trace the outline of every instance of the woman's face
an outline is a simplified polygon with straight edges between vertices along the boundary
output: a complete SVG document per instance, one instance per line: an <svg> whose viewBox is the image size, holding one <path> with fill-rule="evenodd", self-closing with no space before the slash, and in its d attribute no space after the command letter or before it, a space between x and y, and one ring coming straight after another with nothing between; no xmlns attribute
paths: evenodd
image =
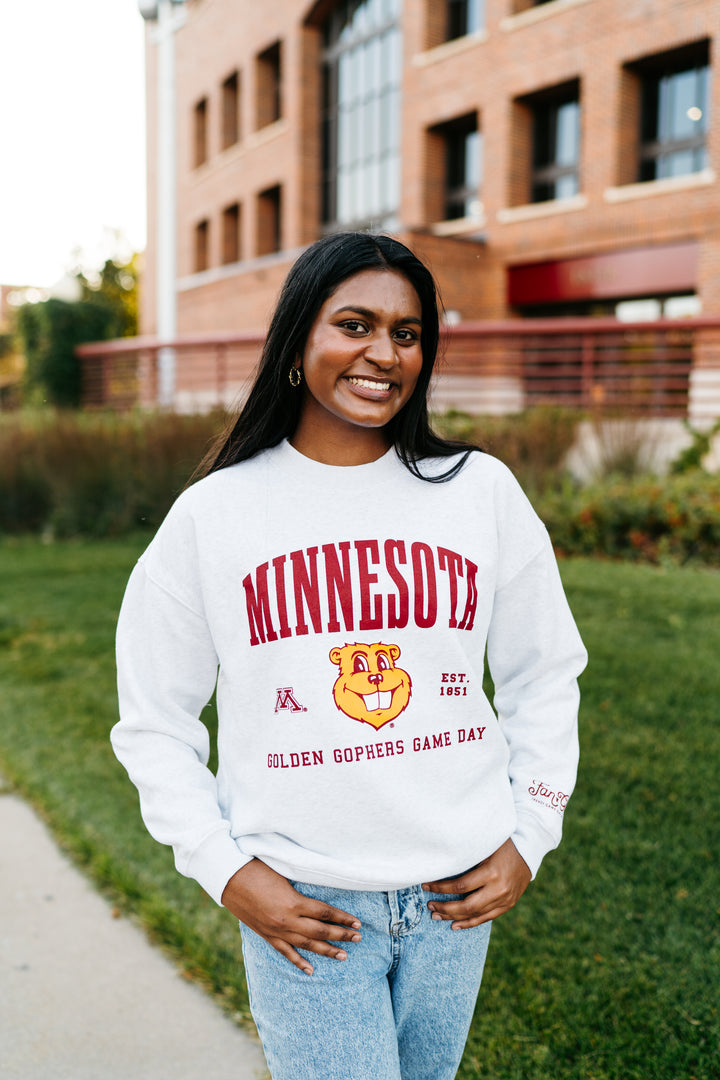
<svg viewBox="0 0 720 1080"><path fill-rule="evenodd" d="M343 281L321 307L310 329L302 357L297 361L305 379L302 385L303 401L300 420L291 444L307 456L329 464L358 464L377 459L389 446L384 428L410 399L422 367L421 332L422 309L416 290L401 273L391 270L364 270Z"/></svg>

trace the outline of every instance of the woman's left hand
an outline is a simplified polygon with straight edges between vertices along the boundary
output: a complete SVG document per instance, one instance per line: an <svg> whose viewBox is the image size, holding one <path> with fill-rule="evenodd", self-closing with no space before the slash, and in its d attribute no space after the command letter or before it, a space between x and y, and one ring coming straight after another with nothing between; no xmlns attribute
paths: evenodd
<svg viewBox="0 0 720 1080"><path fill-rule="evenodd" d="M428 905L434 919L452 920L452 930L468 928L493 920L513 907L529 885L532 876L529 868L518 852L512 840L508 839L497 851L469 871L457 877L423 884L423 890L439 893L464 894L462 900L444 901L431 901Z"/></svg>

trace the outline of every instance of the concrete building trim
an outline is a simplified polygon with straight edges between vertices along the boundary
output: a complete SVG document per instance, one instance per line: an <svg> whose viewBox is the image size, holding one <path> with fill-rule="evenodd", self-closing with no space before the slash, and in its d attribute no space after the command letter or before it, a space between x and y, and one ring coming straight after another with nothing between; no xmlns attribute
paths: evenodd
<svg viewBox="0 0 720 1080"><path fill-rule="evenodd" d="M454 58L466 52L487 41L489 37L487 31L483 30L443 43L425 51L412 56L411 63L418 68L422 68ZM581 3L587 0L580 0Z"/></svg>
<svg viewBox="0 0 720 1080"><path fill-rule="evenodd" d="M608 188L603 192L603 198L608 203L616 203L665 195L715 184L718 177L712 168L707 168L699 172L682 176L671 177Z"/></svg>
<svg viewBox="0 0 720 1080"><path fill-rule="evenodd" d="M564 13L569 10L594 1L592 0L551 0L551 2L543 3L537 6L531 7L519 13L502 18L499 25L500 30L504 32L511 32L517 29L543 21Z"/></svg>
<svg viewBox="0 0 720 1080"><path fill-rule="evenodd" d="M586 209L589 203L589 197L583 193L566 198L537 203L530 203L517 206L503 208L497 211L496 217L499 224L508 224L569 213Z"/></svg>
<svg viewBox="0 0 720 1080"><path fill-rule="evenodd" d="M484 239L478 235L478 231L485 227L487 219L483 209L477 216L438 221L430 224L429 228L434 235L442 237L456 236L461 238Z"/></svg>
<svg viewBox="0 0 720 1080"><path fill-rule="evenodd" d="M289 267L299 256L305 248L299 247L294 249L275 252L255 258L215 267L198 273L187 275L177 280L177 288L178 292L185 292L249 273L261 272L269 268L285 264Z"/></svg>

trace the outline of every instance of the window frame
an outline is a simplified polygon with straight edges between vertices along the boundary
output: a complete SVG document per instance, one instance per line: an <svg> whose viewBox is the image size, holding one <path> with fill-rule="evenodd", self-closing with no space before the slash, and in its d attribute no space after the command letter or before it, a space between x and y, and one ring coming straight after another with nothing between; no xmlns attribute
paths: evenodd
<svg viewBox="0 0 720 1080"><path fill-rule="evenodd" d="M708 131L707 118L710 107L711 70L709 64L690 66L663 73L641 75L640 132L638 162L638 181L645 182L676 175L690 175L702 171L707 162L707 141ZM662 100L663 84L672 95L674 81L692 72L695 78L696 92L703 100L699 122L703 122L695 134L679 137L663 131ZM662 168L662 162L686 152L692 153L694 167L687 172L677 173L665 173ZM654 117L653 125L655 137L648 137L648 113Z"/></svg>
<svg viewBox="0 0 720 1080"><path fill-rule="evenodd" d="M668 177L690 176L702 171L707 164L710 113L712 104L712 63L710 38L702 38L682 46L660 53L643 56L625 63L622 69L627 104L632 118L632 126L628 127L622 148L628 164L619 168L620 182L626 184L651 182ZM702 123L701 130L688 136L666 137L658 130L660 85L664 80L673 79L689 72L701 74L705 99L701 117ZM702 156L688 173L662 172L657 166L658 162L689 150ZM649 111L657 118L654 125L648 125ZM650 97L655 98L649 110L648 106Z"/></svg>
<svg viewBox="0 0 720 1080"><path fill-rule="evenodd" d="M210 268L210 232L211 228L209 219L205 218L195 223L194 229L194 244L193 257L194 261L193 268L193 273L202 273Z"/></svg>
<svg viewBox="0 0 720 1080"><path fill-rule="evenodd" d="M259 257L276 254L282 251L283 232L282 211L283 193L281 184L276 184L258 193L257 200L257 219L256 252Z"/></svg>
<svg viewBox="0 0 720 1080"><path fill-rule="evenodd" d="M428 129L428 135L433 140L440 140L442 145L442 189L435 199L435 210L442 208L440 221L454 221L481 217L483 170L482 151L482 135L477 110L435 125ZM472 202L478 203L478 211L474 214L467 205ZM476 135L477 139L473 147L467 140ZM474 163L468 158L473 152L476 156ZM437 213L431 214L432 218L437 218Z"/></svg>
<svg viewBox="0 0 720 1080"><path fill-rule="evenodd" d="M580 192L580 176L582 129L582 112L579 79L530 96L524 102L531 111L531 140L529 168L530 203L537 204L575 196ZM573 121L575 154L572 162L558 161L558 130L561 110L569 106L574 106L576 111ZM568 194L558 194L557 185L567 177L574 177L574 192ZM541 154L539 127L542 123L547 128L543 138L543 146L546 150L552 145L554 150ZM544 186L553 189L553 194L543 197L538 191Z"/></svg>
<svg viewBox="0 0 720 1080"><path fill-rule="evenodd" d="M391 229L396 226L400 197L400 94L402 79L400 0L387 0L382 15L376 22L363 24L362 9L368 10L366 0L345 0L334 8L320 25L321 99L321 230L326 233L348 228L376 228ZM362 81L362 94L355 89L343 98L343 87L356 86L344 73L344 67L366 62L371 66L373 47L379 56L386 49L391 62L397 57L397 69L390 72L377 60L377 82ZM359 193L362 179L376 197L376 204L367 193L364 207ZM381 119L380 133L370 124L369 116L373 110ZM354 144L350 129L361 138L360 149ZM383 200L382 195L391 185L395 189L392 196ZM350 203L346 212L342 206L346 199ZM343 154L355 155L343 161ZM387 114L386 105L395 112Z"/></svg>
<svg viewBox="0 0 720 1080"><path fill-rule="evenodd" d="M279 38L257 55L255 64L256 78L256 130L260 130L281 119L283 115L283 43Z"/></svg>
<svg viewBox="0 0 720 1080"><path fill-rule="evenodd" d="M241 138L241 122L240 99L241 76L239 71L235 70L224 79L221 85L221 148L225 150L239 142Z"/></svg>
<svg viewBox="0 0 720 1080"><path fill-rule="evenodd" d="M222 247L221 256L223 265L230 265L241 260L242 256L241 249L241 207L239 201L224 207L222 214Z"/></svg>
<svg viewBox="0 0 720 1080"><path fill-rule="evenodd" d="M485 0L447 0L446 23L446 35L445 40L449 41L458 39L471 34L480 32L485 26ZM477 25L471 25L473 9L476 13L474 21Z"/></svg>
<svg viewBox="0 0 720 1080"><path fill-rule="evenodd" d="M195 102L193 109L193 168L198 168L209 160L208 145L208 139L209 101L206 95Z"/></svg>

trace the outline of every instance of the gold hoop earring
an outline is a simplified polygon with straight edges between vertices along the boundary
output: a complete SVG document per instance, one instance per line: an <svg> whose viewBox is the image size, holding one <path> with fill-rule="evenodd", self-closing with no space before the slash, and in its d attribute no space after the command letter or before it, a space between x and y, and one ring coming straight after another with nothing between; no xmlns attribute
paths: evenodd
<svg viewBox="0 0 720 1080"><path fill-rule="evenodd" d="M299 387L302 381L302 371L299 367L292 366L289 371L289 380L292 386L295 388Z"/></svg>

